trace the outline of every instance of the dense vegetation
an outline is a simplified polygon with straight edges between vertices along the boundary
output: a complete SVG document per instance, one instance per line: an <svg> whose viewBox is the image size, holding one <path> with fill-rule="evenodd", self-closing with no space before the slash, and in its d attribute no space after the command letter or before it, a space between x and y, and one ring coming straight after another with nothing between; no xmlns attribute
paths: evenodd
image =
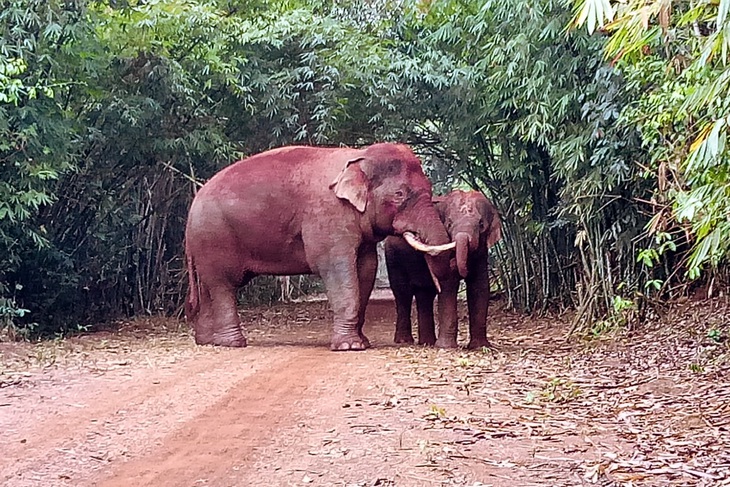
<svg viewBox="0 0 730 487"><path fill-rule="evenodd" d="M577 323L620 323L650 300L670 297L698 279L712 280L725 261L730 233L728 151L730 2L627 2L615 13L609 1L510 0L354 1L347 2L239 0L101 1L1 0L0 24L0 329L14 333L61 331L121 315L178 311L185 280L181 256L185 212L197 185L237 157L287 143L360 145L380 140L405 140L421 154L440 193L458 185L479 188L494 200L504 216L505 238L496 251L495 267L510 304L524 311L577 307Z"/></svg>

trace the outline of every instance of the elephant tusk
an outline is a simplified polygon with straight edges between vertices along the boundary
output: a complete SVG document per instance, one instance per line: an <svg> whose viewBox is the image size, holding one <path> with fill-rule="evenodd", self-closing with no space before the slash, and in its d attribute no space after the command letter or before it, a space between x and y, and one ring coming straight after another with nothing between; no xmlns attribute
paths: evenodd
<svg viewBox="0 0 730 487"><path fill-rule="evenodd" d="M422 242L411 232L403 232L403 237L410 246L417 250L428 254L432 256L435 256L445 251L451 250L455 248L457 242L451 242L447 244L439 245L429 245Z"/></svg>

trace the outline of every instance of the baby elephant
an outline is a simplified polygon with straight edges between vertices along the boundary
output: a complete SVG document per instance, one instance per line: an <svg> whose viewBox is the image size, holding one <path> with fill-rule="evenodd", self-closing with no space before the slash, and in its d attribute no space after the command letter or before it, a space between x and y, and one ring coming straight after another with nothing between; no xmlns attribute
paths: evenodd
<svg viewBox="0 0 730 487"><path fill-rule="evenodd" d="M410 314L412 300L415 295L417 308L419 333L419 344L430 345L446 348L455 348L458 328L457 295L460 279L464 277L466 284L470 331L469 349L474 349L489 346L486 331L486 324L490 291L488 267L488 248L494 245L501 237L501 222L498 212L491 202L480 192L456 190L443 197L434 197L434 202L442 220L452 240L456 242L456 267L446 281L441 281L442 290L439 295L439 336L436 340L433 305L437 291L422 253L416 251L400 237L388 237L385 241L385 253L390 285L396 301L397 315L395 343L413 343Z"/></svg>

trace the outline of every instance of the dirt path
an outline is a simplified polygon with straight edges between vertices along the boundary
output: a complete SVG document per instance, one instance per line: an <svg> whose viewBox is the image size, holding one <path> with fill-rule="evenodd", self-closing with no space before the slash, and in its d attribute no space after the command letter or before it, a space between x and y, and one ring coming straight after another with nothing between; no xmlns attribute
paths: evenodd
<svg viewBox="0 0 730 487"><path fill-rule="evenodd" d="M377 347L363 353L332 353L327 350L330 316L322 302L244 311L251 346L242 350L195 347L186 331L163 329L172 322L134 323L113 334L99 334L44 344L0 344L0 486L284 486L288 485L397 486L662 485L730 485L730 397L725 350L720 343L710 355L701 335L707 330L682 335L650 334L587 346L561 340L566 324L547 320L529 321L513 315L496 314L491 332L500 351L464 352L392 346L392 302L370 304L367 333ZM723 316L712 309L700 321L711 327L708 316Z"/></svg>
<svg viewBox="0 0 730 487"><path fill-rule="evenodd" d="M315 377L326 372L322 354L310 350L283 351L277 350L264 355L257 353L258 363L266 364L254 374L246 374L234 379L234 386L229 389L212 404L168 437L159 448L142 458L129 462L115 472L111 478L100 483L105 486L147 485L154 486L163 484L182 485L192 479L203 480L214 479L218 481L231 477L239 467L252 460L255 448L273 432L293 420L290 410L295 408L295 400L306 400Z"/></svg>

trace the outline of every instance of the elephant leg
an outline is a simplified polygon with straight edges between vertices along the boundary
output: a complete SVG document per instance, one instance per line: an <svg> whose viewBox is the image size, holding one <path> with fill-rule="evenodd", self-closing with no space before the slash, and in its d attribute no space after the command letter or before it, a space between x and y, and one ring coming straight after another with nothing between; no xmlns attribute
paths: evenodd
<svg viewBox="0 0 730 487"><path fill-rule="evenodd" d="M466 281L469 319L470 340L468 344L468 349L477 349L490 346L487 336L487 319L490 293L489 276L486 256L478 261L478 266L471 270Z"/></svg>
<svg viewBox="0 0 730 487"><path fill-rule="evenodd" d="M396 320L396 327L394 339L394 343L401 344L413 344L414 340L412 332L411 309L413 299L413 295L409 293L401 293L400 297L395 297L396 305L396 311L397 315Z"/></svg>
<svg viewBox="0 0 730 487"><path fill-rule="evenodd" d="M442 291L438 296L439 332L435 345L440 348L457 348L458 321L457 298L459 283L459 279L455 278L446 283L442 283Z"/></svg>
<svg viewBox="0 0 730 487"><path fill-rule="evenodd" d="M246 347L247 341L243 334L236 303L236 286L223 282L207 283L201 280L200 285L200 311L194 326L196 343L202 345L213 345L233 347Z"/></svg>
<svg viewBox="0 0 730 487"><path fill-rule="evenodd" d="M363 245L359 251L358 262L358 275L360 299L360 308L358 317L357 330L359 337L366 348L370 348L370 343L363 331L367 306L374 286L377 271L378 261L376 245Z"/></svg>
<svg viewBox="0 0 730 487"><path fill-rule="evenodd" d="M434 315L434 299L436 294L429 290L418 290L415 295L416 301L418 320L418 343L421 345L434 345L436 341Z"/></svg>
<svg viewBox="0 0 730 487"><path fill-rule="evenodd" d="M413 298L413 294L410 289L404 289L400 288L396 289L392 288L396 306L396 322L394 342L398 344L414 344L414 339L412 334L411 311Z"/></svg>
<svg viewBox="0 0 730 487"><path fill-rule="evenodd" d="M389 283L394 297L396 308L396 320L394 342L397 344L414 344L412 332L411 313L412 303L414 295L407 270L403 267L404 263L399 253L395 252L389 253L390 250L386 242L386 264Z"/></svg>
<svg viewBox="0 0 730 487"><path fill-rule="evenodd" d="M360 335L358 328L360 313L360 296L356 252L349 252L349 249L332 249L330 253L326 258L319 261L317 267L325 285L329 303L334 315L333 335L331 341L331 349L336 351L357 350L363 350L367 347Z"/></svg>

